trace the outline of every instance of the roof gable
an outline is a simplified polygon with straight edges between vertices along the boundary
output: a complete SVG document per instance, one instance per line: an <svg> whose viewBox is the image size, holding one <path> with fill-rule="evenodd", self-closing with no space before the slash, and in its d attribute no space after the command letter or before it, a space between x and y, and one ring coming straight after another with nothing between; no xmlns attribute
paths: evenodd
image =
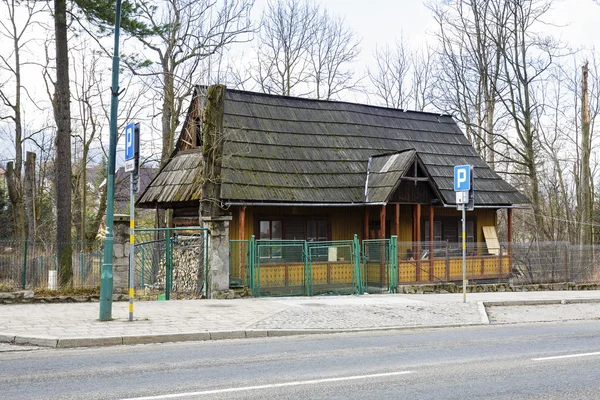
<svg viewBox="0 0 600 400"><path fill-rule="evenodd" d="M223 147L220 196L223 203L250 202L359 203L389 200L394 188L391 182L397 184L412 154L426 170L432 189L444 204L454 204L453 169L455 165L469 164L475 166L475 201L477 205L498 206L528 203L527 199L486 165L450 116L393 109L351 103L315 100L271 95L227 89L225 96L222 139ZM201 185L194 185L190 193L178 186L187 185L181 176L179 183L168 179L173 187L164 189L168 194L162 193L158 179L144 195L143 201L168 202L199 199ZM188 125L197 122L199 117L198 104L205 104L196 97L203 92L198 87L176 149L188 146L195 133ZM183 175L200 174L199 160L197 164ZM368 168L378 173L370 177L370 183L365 187ZM368 162L372 156L376 163L369 168ZM174 171L165 169L164 173L172 175ZM387 154L387 159L377 156ZM151 189L154 194L146 196Z"/></svg>

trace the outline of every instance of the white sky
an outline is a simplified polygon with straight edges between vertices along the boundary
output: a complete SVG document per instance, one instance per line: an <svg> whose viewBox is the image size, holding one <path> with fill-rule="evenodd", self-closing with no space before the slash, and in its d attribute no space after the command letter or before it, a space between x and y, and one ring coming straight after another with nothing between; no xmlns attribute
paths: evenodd
<svg viewBox="0 0 600 400"><path fill-rule="evenodd" d="M432 33L436 28L432 15L422 0L322 0L321 4L332 14L344 17L347 25L353 29L361 42L361 54L356 66L358 75L365 75L368 63L372 62L375 46L391 45L402 36L404 40L413 50L436 41ZM555 0L552 11L546 17L547 32L559 37L573 48L589 48L600 47L600 5L592 0ZM29 86L29 80L24 83L46 102L45 90L42 79L31 78L38 82ZM255 20L261 13L268 0L257 0L253 13ZM343 99L350 101L365 101L364 97L359 95L350 95ZM0 10L0 19L7 21L6 11L3 6ZM6 54L6 43L0 43L0 51ZM122 154L122 143L118 144L118 152ZM31 106L26 108L31 112L36 112ZM43 51L38 51L39 57L43 57ZM2 158L6 157L6 152L2 151ZM40 38L44 40L44 32ZM430 0L437 2L442 0Z"/></svg>

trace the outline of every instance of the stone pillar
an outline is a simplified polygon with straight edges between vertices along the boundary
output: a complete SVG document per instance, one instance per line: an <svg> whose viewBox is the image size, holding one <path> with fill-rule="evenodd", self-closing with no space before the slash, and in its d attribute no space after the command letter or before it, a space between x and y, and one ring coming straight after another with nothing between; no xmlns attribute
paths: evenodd
<svg viewBox="0 0 600 400"><path fill-rule="evenodd" d="M229 290L229 226L232 216L220 216L218 217L202 217L202 221L205 228L209 229L208 268L208 283L207 298L233 298L233 292Z"/></svg>
<svg viewBox="0 0 600 400"><path fill-rule="evenodd" d="M121 214L114 214L113 244L113 287L115 294L120 293L128 288L129 260L129 239L130 217L129 215Z"/></svg>

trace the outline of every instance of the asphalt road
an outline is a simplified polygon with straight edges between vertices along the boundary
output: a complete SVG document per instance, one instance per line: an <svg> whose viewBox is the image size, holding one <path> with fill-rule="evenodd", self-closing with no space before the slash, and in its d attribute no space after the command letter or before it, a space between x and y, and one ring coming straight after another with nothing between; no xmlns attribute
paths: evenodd
<svg viewBox="0 0 600 400"><path fill-rule="evenodd" d="M371 399L387 398L404 399L600 399L600 321L577 322L527 325L508 325L462 328L257 339L61 350L52 349L22 350L16 347L0 352L0 399L127 399L144 397L153 399L190 398L215 399Z"/></svg>

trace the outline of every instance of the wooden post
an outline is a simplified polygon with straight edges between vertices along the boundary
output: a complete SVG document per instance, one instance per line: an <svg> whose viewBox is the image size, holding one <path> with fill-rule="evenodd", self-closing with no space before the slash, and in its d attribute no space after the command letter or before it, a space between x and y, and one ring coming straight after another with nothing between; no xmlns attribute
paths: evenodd
<svg viewBox="0 0 600 400"><path fill-rule="evenodd" d="M412 230L412 248L413 260L417 261L416 253L417 249L416 242L417 242L416 237L416 224L417 214L416 205L412 205L412 212L413 214L412 219L413 223Z"/></svg>
<svg viewBox="0 0 600 400"><path fill-rule="evenodd" d="M449 249L449 245L448 240L446 240L445 249L445 260L446 278L446 282L450 281L450 262Z"/></svg>
<svg viewBox="0 0 600 400"><path fill-rule="evenodd" d="M383 288L387 283L386 265L385 254L386 252L385 245L382 240L382 242L379 247L380 257L380 281ZM386 239L386 205L382 205L380 209L380 224L379 239Z"/></svg>
<svg viewBox="0 0 600 400"><path fill-rule="evenodd" d="M429 208L429 265L429 280L433 282L434 272L434 209L433 205L430 205Z"/></svg>
<svg viewBox="0 0 600 400"><path fill-rule="evenodd" d="M368 240L369 238L369 207L367 206L365 206L364 229L363 236L363 240Z"/></svg>
<svg viewBox="0 0 600 400"><path fill-rule="evenodd" d="M241 206L239 209L239 240L245 240L245 216L246 206ZM239 242L239 256L238 261L239 259L238 268L239 278L244 279L244 275L243 271L247 266L244 262L244 246L243 242ZM248 251L247 247L245 251Z"/></svg>
<svg viewBox="0 0 600 400"><path fill-rule="evenodd" d="M397 238L400 238L400 204L395 204L395 235L399 237Z"/></svg>
<svg viewBox="0 0 600 400"><path fill-rule="evenodd" d="M380 211L380 227L379 238L381 239L385 239L386 235L385 225L386 217L386 205L382 205Z"/></svg>
<svg viewBox="0 0 600 400"><path fill-rule="evenodd" d="M512 250L513 222L513 211L510 207L507 210L507 221L508 219L507 226L508 224L507 229L508 250L509 268L508 270L509 274L512 270L513 258Z"/></svg>
<svg viewBox="0 0 600 400"><path fill-rule="evenodd" d="M245 240L245 216L246 206L241 206L239 210L239 240Z"/></svg>
<svg viewBox="0 0 600 400"><path fill-rule="evenodd" d="M417 281L422 281L421 270L421 223L420 225L421 219L421 204L417 204L416 211L416 237L417 247L416 251L417 269L418 277Z"/></svg>

